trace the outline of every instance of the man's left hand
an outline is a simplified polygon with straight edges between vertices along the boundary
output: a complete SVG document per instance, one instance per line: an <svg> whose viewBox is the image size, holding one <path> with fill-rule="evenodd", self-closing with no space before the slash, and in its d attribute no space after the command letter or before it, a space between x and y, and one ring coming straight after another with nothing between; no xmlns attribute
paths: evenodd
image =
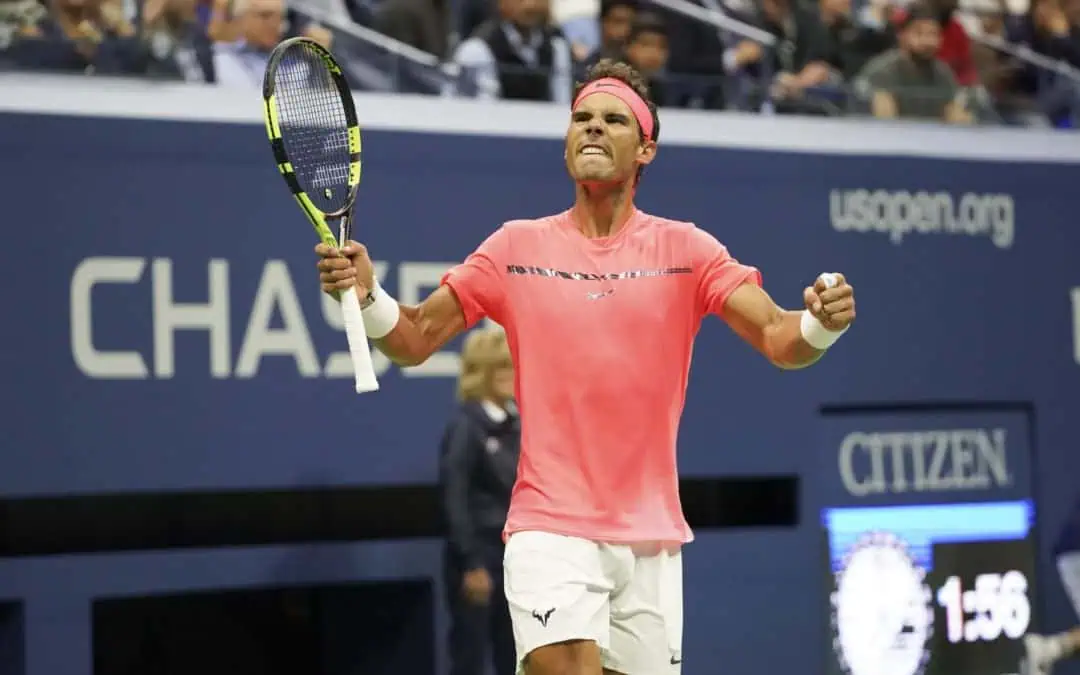
<svg viewBox="0 0 1080 675"><path fill-rule="evenodd" d="M806 309L828 330L837 332L846 329L855 319L855 305L854 290L841 273L821 274L813 285L804 289L804 301Z"/></svg>

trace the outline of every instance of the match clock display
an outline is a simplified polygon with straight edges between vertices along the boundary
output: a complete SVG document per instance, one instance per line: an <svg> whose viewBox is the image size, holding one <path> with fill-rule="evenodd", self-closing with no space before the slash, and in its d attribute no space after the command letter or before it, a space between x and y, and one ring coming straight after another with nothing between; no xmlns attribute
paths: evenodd
<svg viewBox="0 0 1080 675"><path fill-rule="evenodd" d="M1028 501L828 509L822 514L829 554L828 578L831 651L827 671L828 675L1014 675L1022 655L1022 637L1032 628L1035 557L1032 507Z"/></svg>

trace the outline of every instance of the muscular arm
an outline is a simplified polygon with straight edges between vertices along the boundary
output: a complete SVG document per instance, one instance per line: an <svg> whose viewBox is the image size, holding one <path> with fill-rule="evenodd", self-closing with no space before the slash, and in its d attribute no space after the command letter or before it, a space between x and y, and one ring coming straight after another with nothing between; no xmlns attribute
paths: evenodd
<svg viewBox="0 0 1080 675"><path fill-rule="evenodd" d="M373 341L376 347L393 362L400 366L418 366L465 329L466 321L461 305L451 289L443 284L417 306L400 305L401 316L393 330L383 338Z"/></svg>
<svg viewBox="0 0 1080 675"><path fill-rule="evenodd" d="M801 311L790 311L780 308L763 289L753 284L743 284L729 294L724 307L723 316L733 330L777 367L785 369L797 369L807 367L819 360L824 353L808 344L802 337L800 326Z"/></svg>

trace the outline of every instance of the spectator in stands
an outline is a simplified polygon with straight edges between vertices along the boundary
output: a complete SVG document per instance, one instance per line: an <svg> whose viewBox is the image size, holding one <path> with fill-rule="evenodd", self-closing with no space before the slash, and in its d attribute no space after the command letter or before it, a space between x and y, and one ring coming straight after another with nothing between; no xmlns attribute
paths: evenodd
<svg viewBox="0 0 1080 675"><path fill-rule="evenodd" d="M492 18L497 0L455 0L457 22L452 31L453 38L451 42L451 46L458 44L462 39L473 35L478 28Z"/></svg>
<svg viewBox="0 0 1080 675"><path fill-rule="evenodd" d="M209 16L206 27L207 36L215 43L232 43L242 39L242 29L240 21L233 16L232 7L232 0L211 0Z"/></svg>
<svg viewBox="0 0 1080 675"><path fill-rule="evenodd" d="M149 55L137 37L133 24L125 17L120 0L52 0L49 15L34 26L24 26L12 44L9 55L15 66L22 69L126 75L140 74L146 71Z"/></svg>
<svg viewBox="0 0 1080 675"><path fill-rule="evenodd" d="M282 38L285 30L285 0L236 0L233 8L241 38L233 42L216 44L213 65L217 84L253 88L260 87L270 53Z"/></svg>
<svg viewBox="0 0 1080 675"><path fill-rule="evenodd" d="M664 92L666 106L672 106L717 109L726 108L728 79L725 75L724 62L725 34L715 26L670 11L663 14L668 36L669 55ZM704 9L726 13L724 5L718 0L690 0Z"/></svg>
<svg viewBox="0 0 1080 675"><path fill-rule="evenodd" d="M509 508L510 496L516 477L520 446L520 427L514 401L514 373L505 333L499 328L475 329L465 338L457 393L462 405L444 434L441 450L440 473L443 513L447 528L447 540L444 558L445 584L451 616L449 647L452 675L483 675L489 646L496 675L514 675L517 663L512 626L503 585L503 544L501 536Z"/></svg>
<svg viewBox="0 0 1080 675"><path fill-rule="evenodd" d="M723 87L723 45L716 27L671 12L663 13L651 11L654 20L662 22L666 36L665 75L650 78L657 105L717 109L725 108L725 93ZM599 24L601 38L598 47L577 65L581 74L603 58L622 60L626 58L627 41L637 16L642 11L638 0L601 0L601 13Z"/></svg>
<svg viewBox="0 0 1080 675"><path fill-rule="evenodd" d="M1062 5L1063 9L1072 31L1080 31L1080 0L1063 0Z"/></svg>
<svg viewBox="0 0 1080 675"><path fill-rule="evenodd" d="M1033 96L1020 90L1018 86L1019 75L1023 69L1023 64L1008 54L980 42L973 42L972 54L979 80L986 92L989 107L999 122L1010 125L1029 126L1047 126L1046 117L1038 110ZM1009 33L1009 11L1005 0L991 0L990 6L979 11L978 18L980 30L984 35L1007 41L1012 39Z"/></svg>
<svg viewBox="0 0 1080 675"><path fill-rule="evenodd" d="M453 59L463 70L463 75L455 85L457 95L488 99L498 98L520 100L551 101L569 105L573 86L572 57L568 41L548 25L548 5L546 0L497 0L499 16L480 26L473 35L461 43L455 51Z"/></svg>
<svg viewBox="0 0 1080 675"><path fill-rule="evenodd" d="M805 98L806 90L827 83L831 77L829 37L816 8L801 5L795 0L760 0L760 15L753 17L736 17L755 25L774 35L777 41L773 48L766 50L751 40L742 40L726 53L725 65L729 73L745 73L761 82L765 88L758 90L755 104L771 97L777 112L791 112L812 113L820 110L816 102Z"/></svg>
<svg viewBox="0 0 1080 675"><path fill-rule="evenodd" d="M722 72L732 77L732 87L739 91L739 99L733 100L734 107L743 110L757 110L762 104L761 86L753 80L762 62L767 62L765 57L769 48L758 41L732 34L732 38L724 48L722 60ZM741 13L736 18L748 22L749 15Z"/></svg>
<svg viewBox="0 0 1080 675"><path fill-rule="evenodd" d="M643 36L647 41L661 25L666 38L664 76L656 75L649 79L657 105L723 109L725 99L722 84L719 80L722 75L723 47L716 28L676 14L650 11L644 24L654 24L657 28L648 28ZM602 0L600 24L601 43L578 67L582 74L602 59L623 60L627 58L627 42L637 18L642 12L638 0Z"/></svg>
<svg viewBox="0 0 1080 675"><path fill-rule="evenodd" d="M376 7L374 21L374 28L391 37L444 60L449 56L449 38L451 31L451 13L449 0L385 0Z"/></svg>
<svg viewBox="0 0 1080 675"><path fill-rule="evenodd" d="M607 58L617 60L621 58L637 12L637 0L601 0L599 22L599 45L584 59L583 66L590 67L602 59Z"/></svg>
<svg viewBox="0 0 1080 675"><path fill-rule="evenodd" d="M142 7L142 36L148 47L152 57L149 74L157 76L182 79L186 81L214 82L212 44L198 20L195 0L147 0Z"/></svg>
<svg viewBox="0 0 1080 675"><path fill-rule="evenodd" d="M1070 21L1065 9L1066 3L1061 0L1032 0L1029 6L1028 13L1019 36L1020 40L1032 47L1036 51L1048 56L1065 61L1074 66L1080 66L1080 45L1078 41L1080 34L1076 25Z"/></svg>
<svg viewBox="0 0 1080 675"><path fill-rule="evenodd" d="M1073 49L1073 54L1080 54L1080 0L1061 0L1063 9L1070 26L1070 32ZM1080 104L1075 97L1074 99L1068 126L1077 127L1080 123ZM1078 67L1077 61L1073 59L1069 61L1074 67ZM1074 91L1078 85L1075 81L1072 84Z"/></svg>
<svg viewBox="0 0 1080 675"><path fill-rule="evenodd" d="M659 106L669 105L665 95L664 78L669 55L668 36L665 24L658 15L650 13L639 13L630 32L625 49L625 61L635 68L648 82L651 99Z"/></svg>
<svg viewBox="0 0 1080 675"><path fill-rule="evenodd" d="M894 46L896 37L885 13L885 6L880 2L871 2L866 4L864 13L853 17L851 0L819 0L819 15L826 31L827 53L826 61L836 72L839 78L846 82L852 80L872 58Z"/></svg>
<svg viewBox="0 0 1080 675"><path fill-rule="evenodd" d="M36 33L38 24L46 18L46 8L36 0L9 0L0 3L0 66L5 52L17 37L31 37Z"/></svg>
<svg viewBox="0 0 1080 675"><path fill-rule="evenodd" d="M560 30L569 42L574 60L579 62L586 59L599 48L601 42L599 20L601 5L600 0L551 0L551 23Z"/></svg>
<svg viewBox="0 0 1080 675"><path fill-rule="evenodd" d="M949 66L937 57L942 37L942 30L939 12L932 6L920 3L913 6L903 15L899 28L899 46L882 54L869 62L858 78L857 89L869 96L871 111L875 117L932 120L942 120L952 123L970 123L972 118L966 107L955 77Z"/></svg>
<svg viewBox="0 0 1080 675"><path fill-rule="evenodd" d="M235 24L240 32L240 39L230 43L219 43L215 45L213 67L216 82L221 85L254 88L260 88L270 53L285 35L287 29L285 0L236 0L231 9ZM324 28L312 22L305 26L303 34L321 43L328 49L331 45L331 34Z"/></svg>
<svg viewBox="0 0 1080 675"><path fill-rule="evenodd" d="M1032 0L1027 15L1012 31L1013 40L1027 45L1035 51L1080 68L1080 29L1070 21L1060 0ZM1076 82L1027 64L1017 76L1017 85L1019 89L1035 97L1041 109L1056 126L1068 126L1077 117L1079 97Z"/></svg>
<svg viewBox="0 0 1080 675"><path fill-rule="evenodd" d="M977 71L972 55L971 41L965 28L955 16L959 0L928 0L937 12L941 30L941 42L937 55L938 59L950 67L960 87L973 87L979 84Z"/></svg>

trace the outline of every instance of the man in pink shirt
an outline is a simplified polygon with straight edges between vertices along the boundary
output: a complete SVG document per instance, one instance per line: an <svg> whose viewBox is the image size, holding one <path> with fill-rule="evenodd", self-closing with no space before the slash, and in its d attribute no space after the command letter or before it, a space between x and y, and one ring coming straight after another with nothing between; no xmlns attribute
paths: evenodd
<svg viewBox="0 0 1080 675"><path fill-rule="evenodd" d="M815 363L855 318L853 290L840 274L824 274L804 290L805 311L784 311L762 290L759 270L736 261L712 235L692 224L651 216L635 208L632 198L643 168L656 157L659 122L644 80L628 65L605 60L596 65L574 97L565 153L567 171L576 183L576 203L566 211L541 219L504 222L470 257L447 273L440 287L417 307L401 306L378 285L366 249L353 241L339 251L318 245L320 280L326 293L356 286L362 302L366 330L378 348L398 365L415 366L486 316L505 327L515 366L515 391L522 419L521 457L505 531L505 590L513 620L518 659L528 675L676 675L682 671L682 545L693 539L679 502L675 444L685 395L693 342L702 318L713 313L779 368L799 368Z"/></svg>

